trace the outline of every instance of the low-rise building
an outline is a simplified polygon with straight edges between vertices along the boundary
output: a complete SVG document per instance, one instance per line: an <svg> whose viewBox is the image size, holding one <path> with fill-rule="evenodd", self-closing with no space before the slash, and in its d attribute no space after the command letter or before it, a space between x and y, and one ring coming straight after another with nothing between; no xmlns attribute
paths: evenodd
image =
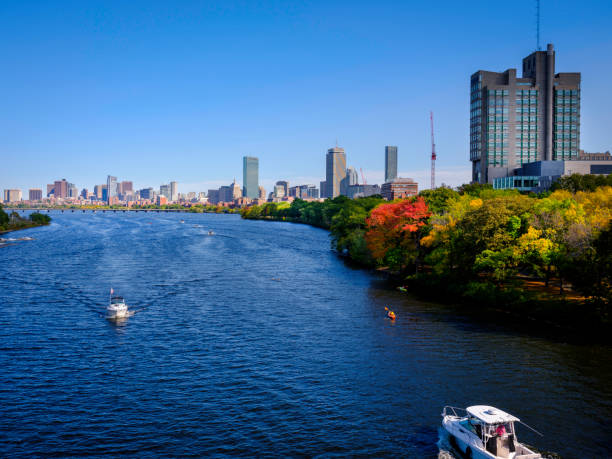
<svg viewBox="0 0 612 459"><path fill-rule="evenodd" d="M381 187L376 184L372 185L366 184L357 184L348 186L347 192L347 196L354 199L361 197L366 197L376 195L381 195Z"/></svg>
<svg viewBox="0 0 612 459"><path fill-rule="evenodd" d="M418 184L412 178L402 178L400 177L387 182L382 185L380 193L384 199L392 200L410 197L418 195Z"/></svg>
<svg viewBox="0 0 612 459"><path fill-rule="evenodd" d="M553 161L539 161L523 164L521 167L514 170L512 175L504 177L499 177L493 180L493 185L494 189L516 189L520 191L528 191L539 192L548 190L556 180L563 176L575 174L580 174L607 175L612 174L612 160L602 159L604 160L573 160L565 161L561 160Z"/></svg>

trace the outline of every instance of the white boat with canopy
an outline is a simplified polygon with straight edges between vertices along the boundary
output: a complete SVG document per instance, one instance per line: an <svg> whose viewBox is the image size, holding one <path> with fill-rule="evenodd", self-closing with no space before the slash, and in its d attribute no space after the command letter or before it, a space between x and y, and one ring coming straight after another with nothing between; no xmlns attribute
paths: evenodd
<svg viewBox="0 0 612 459"><path fill-rule="evenodd" d="M110 301L109 305L106 310L106 317L109 319L121 319L129 316L130 314L128 307L123 297L118 295L114 295L114 291L111 287L110 294Z"/></svg>
<svg viewBox="0 0 612 459"><path fill-rule="evenodd" d="M519 422L539 434L514 416L491 406L477 405L464 409L448 406L444 407L442 414L443 419L442 425L449 435L454 447L469 458L502 459L538 459L543 457L539 454L531 450L517 440L514 426L515 422Z"/></svg>

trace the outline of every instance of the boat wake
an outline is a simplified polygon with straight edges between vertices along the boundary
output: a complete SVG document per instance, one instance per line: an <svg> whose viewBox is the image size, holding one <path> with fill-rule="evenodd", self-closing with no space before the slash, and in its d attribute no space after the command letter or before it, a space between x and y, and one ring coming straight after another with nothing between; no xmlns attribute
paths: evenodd
<svg viewBox="0 0 612 459"><path fill-rule="evenodd" d="M440 459L455 459L461 457L454 449L450 442L450 438L447 432L441 426L438 429L439 438L436 444L439 450L437 458Z"/></svg>

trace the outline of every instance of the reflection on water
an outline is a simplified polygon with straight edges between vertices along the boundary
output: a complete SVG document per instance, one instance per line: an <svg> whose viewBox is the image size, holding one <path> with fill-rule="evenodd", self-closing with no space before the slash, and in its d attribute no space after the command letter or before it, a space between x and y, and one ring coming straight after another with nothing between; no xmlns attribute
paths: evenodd
<svg viewBox="0 0 612 459"><path fill-rule="evenodd" d="M447 451L439 446L440 411L444 405L465 406L487 403L514 414L546 435L541 439L519 430L519 440L560 453L565 457L606 457L612 432L609 423L612 395L612 352L605 346L579 346L530 336L457 316L452 308L415 299L391 289L374 274L350 268L329 251L329 233L303 225L244 221L233 215L67 214L55 214L52 225L25 232L37 240L3 248L0 278L0 431L12 434L0 437L0 450L7 455L150 455L155 456L318 455L434 458ZM110 284L136 305L147 305L147 309L115 325L102 318ZM574 413L589 413L576 429ZM386 318L385 306L397 313L395 322ZM216 237L202 237L210 228Z"/></svg>

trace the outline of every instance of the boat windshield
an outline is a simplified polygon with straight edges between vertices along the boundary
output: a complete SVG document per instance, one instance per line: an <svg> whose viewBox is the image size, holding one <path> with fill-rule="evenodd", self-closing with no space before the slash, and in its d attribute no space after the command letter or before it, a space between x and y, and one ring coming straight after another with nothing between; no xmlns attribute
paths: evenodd
<svg viewBox="0 0 612 459"><path fill-rule="evenodd" d="M486 434L491 437L502 437L513 434L513 423L509 422L510 423L502 423L496 424L486 425Z"/></svg>
<svg viewBox="0 0 612 459"><path fill-rule="evenodd" d="M123 297L119 296L114 296L112 297L111 298L111 303L114 304L119 303L123 303L124 301Z"/></svg>

